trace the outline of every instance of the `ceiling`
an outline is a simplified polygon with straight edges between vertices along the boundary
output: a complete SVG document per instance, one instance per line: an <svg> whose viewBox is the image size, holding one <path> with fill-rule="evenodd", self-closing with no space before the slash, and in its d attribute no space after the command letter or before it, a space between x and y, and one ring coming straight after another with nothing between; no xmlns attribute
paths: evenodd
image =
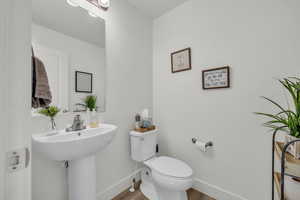
<svg viewBox="0 0 300 200"><path fill-rule="evenodd" d="M73 7L67 4L65 0L32 0L32 6L33 14L32 18L33 22L37 24L48 28L72 37L101 47L105 47L105 20L98 18L94 18L88 15L87 11L79 7Z"/></svg>
<svg viewBox="0 0 300 200"><path fill-rule="evenodd" d="M159 17L168 11L189 0L128 0L128 1L142 12L147 15L153 18Z"/></svg>
<svg viewBox="0 0 300 200"><path fill-rule="evenodd" d="M99 18L94 18L89 16L86 10L78 7L72 7L66 3L66 0L32 0L33 22L37 24L78 39L97 45L101 47L105 47L105 21ZM152 18L158 17L170 10L183 3L188 0L127 0L144 14Z"/></svg>

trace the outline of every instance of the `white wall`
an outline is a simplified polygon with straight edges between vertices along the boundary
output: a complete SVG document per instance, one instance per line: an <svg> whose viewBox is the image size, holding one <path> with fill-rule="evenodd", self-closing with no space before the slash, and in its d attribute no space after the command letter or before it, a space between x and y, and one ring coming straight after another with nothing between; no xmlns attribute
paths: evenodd
<svg viewBox="0 0 300 200"><path fill-rule="evenodd" d="M5 75L6 73L7 67L6 69L7 61L7 41L8 33L7 26L6 26L8 21L7 16L7 2L2 2L4 3L0 8L0 68L2 72L0 75L0 89L1 93L0 104L0 113L4 113L0 115L0 126L2 127L2 131L0 133L0 139L1 137L0 144L0 198L1 200L5 198L5 163L6 137L5 133L7 130L7 119L4 114L7 114L7 110L5 105L7 105L7 98L5 98L5 95L7 95L6 89L7 85L7 80Z"/></svg>
<svg viewBox="0 0 300 200"><path fill-rule="evenodd" d="M105 65L105 49L100 47L63 34L39 25L33 23L32 28L32 40L33 44L37 44L60 52L64 54L68 57L68 75L63 74L63 78L65 76L69 78L68 82L69 86L68 93L69 91L69 109L74 111L76 103L82 103L82 99L88 94L84 93L75 93L75 71L81 71L86 72L93 73L93 92L98 98L98 105L101 111L105 111L105 76L106 72ZM50 84L50 89L53 88Z"/></svg>
<svg viewBox="0 0 300 200"><path fill-rule="evenodd" d="M296 11L300 4L294 0L249 0L245 1L235 0L216 1L206 0L190 0L154 21L153 49L154 59L153 77L154 91L154 114L161 131L160 146L163 152L170 155L174 155L186 161L193 167L197 181L196 185L205 192L213 192L211 195L223 200L228 199L270 199L271 191L271 134L261 127L262 119L254 115L254 111L273 111L270 104L265 103L258 97L264 95L284 101L281 88L274 78L289 76L299 76L300 29L299 24L300 18ZM230 64L232 71L232 88L204 91L201 84L201 70L213 67L219 67ZM171 74L170 53L186 47L192 47L192 70L175 74ZM215 146L214 150L205 154L197 150L191 143L192 136L204 140L212 140Z"/></svg>
<svg viewBox="0 0 300 200"><path fill-rule="evenodd" d="M123 0L113 0L111 8L103 16L106 21L106 52L107 56L106 75L106 112L101 115L105 122L116 124L119 128L116 137L107 149L97 155L97 190L99 195L107 189L132 173L135 165L131 160L129 152L130 147L128 133L132 127L135 113L146 107L152 109L152 23L150 19L146 18L133 7ZM33 151L33 157L35 160L32 167L32 175L33 200L67 200L66 170L62 167L61 163L49 161L45 159ZM33 134L47 130L49 121L43 118L35 118L31 120L31 130L28 134L28 138ZM72 116L61 116L57 119L58 127L62 128L72 121Z"/></svg>
<svg viewBox="0 0 300 200"><path fill-rule="evenodd" d="M118 125L119 129L118 133L111 146L98 155L97 168L98 192L102 191L113 183L119 182L121 178L130 174L135 167L135 163L131 159L130 155L129 132L133 127L134 115L145 107L152 109L152 21L137 10L126 1L122 0L111 1L112 6L109 10L105 19L107 24L106 29L107 72L106 107L106 111L104 117L106 121Z"/></svg>
<svg viewBox="0 0 300 200"><path fill-rule="evenodd" d="M5 75L3 89L1 98L4 102L5 112L1 113L1 119L4 118L3 123L5 123L1 132L6 135L3 139L5 143L5 151L9 151L20 148L20 147L29 146L29 138L26 134L29 132L30 100L30 86L29 82L31 73L30 70L30 49L27 45L30 41L30 19L31 21L30 4L26 1L9 1L3 0L0 7L4 9L5 21L1 21L1 26L6 34L4 43L0 44L6 46L5 55L6 61L5 66L1 67L2 74L1 77ZM15 200L19 199L30 200L30 168L28 168L14 173L6 174L5 181L5 190L3 195L5 200Z"/></svg>

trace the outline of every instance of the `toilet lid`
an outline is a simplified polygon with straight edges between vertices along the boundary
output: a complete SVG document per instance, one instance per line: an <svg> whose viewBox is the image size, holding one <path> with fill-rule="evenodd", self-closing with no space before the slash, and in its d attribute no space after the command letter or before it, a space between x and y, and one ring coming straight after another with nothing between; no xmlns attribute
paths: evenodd
<svg viewBox="0 0 300 200"><path fill-rule="evenodd" d="M158 157L154 159L153 159L148 163L151 168L162 174L174 177L183 178L192 176L193 172L193 171L187 164L182 161L178 160L174 158L162 156L163 157Z"/></svg>

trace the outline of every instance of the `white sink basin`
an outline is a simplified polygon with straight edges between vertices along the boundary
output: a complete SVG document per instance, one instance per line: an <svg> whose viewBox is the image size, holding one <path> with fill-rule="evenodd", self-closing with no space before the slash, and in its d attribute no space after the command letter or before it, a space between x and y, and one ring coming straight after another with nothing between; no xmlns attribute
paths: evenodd
<svg viewBox="0 0 300 200"><path fill-rule="evenodd" d="M46 156L49 159L59 161L74 160L89 156L99 151L107 146L112 140L115 134L117 127L114 125L106 124L102 124L97 128L89 128L84 130L72 132L67 132L64 130L58 131L58 133L54 135L49 133L34 135L32 136L33 146L34 150L39 152Z"/></svg>
<svg viewBox="0 0 300 200"><path fill-rule="evenodd" d="M49 159L57 161L68 161L68 176L69 196L69 200L96 200L96 175L95 154L106 147L112 140L116 133L117 127L114 125L106 124L102 124L97 128L89 128L81 131L71 132L67 132L63 129L56 134L50 133L41 134L32 136L32 144L33 150L41 153Z"/></svg>

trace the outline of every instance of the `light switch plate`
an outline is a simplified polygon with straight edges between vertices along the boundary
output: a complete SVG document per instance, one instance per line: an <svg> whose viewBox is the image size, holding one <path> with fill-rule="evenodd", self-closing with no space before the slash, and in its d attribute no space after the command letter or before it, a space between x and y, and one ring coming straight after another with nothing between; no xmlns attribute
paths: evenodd
<svg viewBox="0 0 300 200"><path fill-rule="evenodd" d="M22 149L18 149L10 151L6 153L6 165L7 170L9 173L16 172L18 171L26 168L29 162L29 152L27 148L20 148Z"/></svg>

